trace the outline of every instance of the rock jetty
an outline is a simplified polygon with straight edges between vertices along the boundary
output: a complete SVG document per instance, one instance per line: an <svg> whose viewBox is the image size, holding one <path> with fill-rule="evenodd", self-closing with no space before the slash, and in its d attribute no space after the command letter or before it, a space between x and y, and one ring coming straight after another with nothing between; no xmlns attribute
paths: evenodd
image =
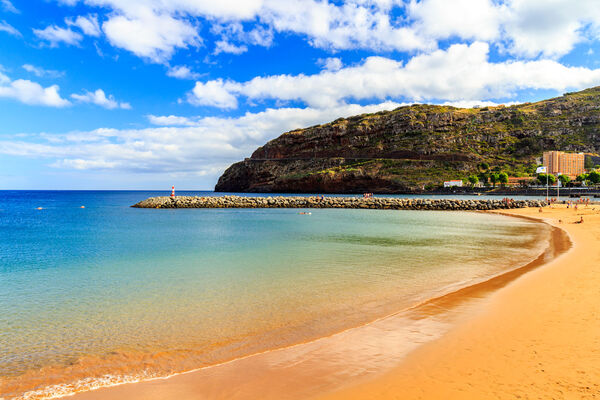
<svg viewBox="0 0 600 400"><path fill-rule="evenodd" d="M177 196L173 198L169 197L155 197L144 200L132 206L138 208L158 208L162 209L185 208L333 208L366 209L422 210L490 210L532 207L542 207L546 205L545 201L531 200L487 200L426 199L386 198L380 197L373 198L351 197L286 197L282 196L272 197L252 197L230 196L208 197Z"/></svg>

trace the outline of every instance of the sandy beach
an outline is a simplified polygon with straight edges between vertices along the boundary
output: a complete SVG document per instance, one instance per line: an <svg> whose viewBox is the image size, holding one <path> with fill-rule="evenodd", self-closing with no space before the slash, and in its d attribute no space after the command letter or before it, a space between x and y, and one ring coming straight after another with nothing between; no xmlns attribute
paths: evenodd
<svg viewBox="0 0 600 400"><path fill-rule="evenodd" d="M598 398L600 393L600 304L596 300L599 294L600 276L595 269L600 263L600 250L597 245L600 234L600 207L580 208L578 212L559 206L554 208L512 210L509 214L543 219L567 232L574 246L567 253L540 267L534 263L522 270L430 303L416 312L396 315L316 341L253 356L230 363L168 378L101 389L76 395L74 399L308 399L421 399L444 398L452 399L511 398ZM405 340L417 331L428 339ZM574 224L583 215L585 223Z"/></svg>

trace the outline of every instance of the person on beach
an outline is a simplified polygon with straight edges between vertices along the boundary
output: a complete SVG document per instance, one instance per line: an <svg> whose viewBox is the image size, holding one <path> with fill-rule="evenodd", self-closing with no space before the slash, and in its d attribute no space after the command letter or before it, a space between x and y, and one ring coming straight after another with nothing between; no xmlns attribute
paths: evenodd
<svg viewBox="0 0 600 400"><path fill-rule="evenodd" d="M575 224L582 224L584 222L583 217L584 216L581 216L579 221L576 221Z"/></svg>

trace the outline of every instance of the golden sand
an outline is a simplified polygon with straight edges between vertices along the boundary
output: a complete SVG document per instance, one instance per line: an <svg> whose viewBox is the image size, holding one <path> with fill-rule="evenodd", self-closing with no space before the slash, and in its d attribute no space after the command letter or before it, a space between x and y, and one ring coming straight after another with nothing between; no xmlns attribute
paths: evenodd
<svg viewBox="0 0 600 400"><path fill-rule="evenodd" d="M569 252L540 268L523 270L508 280L504 277L430 304L431 309L460 308L460 318L451 312L448 321L415 315L395 316L321 340L250 357L220 366L162 379L102 389L76 395L77 400L106 399L328 399L534 399L565 399L600 398L600 230L600 206L578 209L556 208L514 210L511 214L545 219L568 232L574 245ZM403 345L410 330L431 331L432 341L418 346ZM475 300L462 305L464 297ZM582 215L584 224L574 224Z"/></svg>

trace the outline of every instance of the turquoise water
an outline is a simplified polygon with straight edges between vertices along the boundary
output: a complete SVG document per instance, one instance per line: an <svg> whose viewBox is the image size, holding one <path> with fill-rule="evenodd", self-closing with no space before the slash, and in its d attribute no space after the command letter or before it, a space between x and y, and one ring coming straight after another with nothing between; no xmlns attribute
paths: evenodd
<svg viewBox="0 0 600 400"><path fill-rule="evenodd" d="M128 206L144 198L165 193L140 192L0 192L0 380L0 397L13 398L27 392L43 398L59 390L66 393L100 385L155 376L163 376L278 347L310 340L367 322L530 261L541 251L549 231L543 225L506 217L477 213L369 210L309 210L312 215L300 215L291 209L163 210L132 209Z"/></svg>

